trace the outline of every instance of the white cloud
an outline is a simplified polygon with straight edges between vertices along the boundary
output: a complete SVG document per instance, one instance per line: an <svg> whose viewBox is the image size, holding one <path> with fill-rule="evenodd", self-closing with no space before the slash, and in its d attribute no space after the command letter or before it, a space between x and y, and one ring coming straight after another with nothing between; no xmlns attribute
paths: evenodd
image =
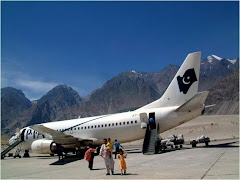
<svg viewBox="0 0 240 180"><path fill-rule="evenodd" d="M89 73L83 72L73 72L61 73L57 72L49 76L41 71L41 68L39 68L39 71L34 71L27 69L22 61L14 59L7 58L3 58L1 63L2 67L1 76L1 88L8 87L12 87L23 91L27 98L31 99L39 99L44 95L50 90L56 86L60 84L65 84L71 87L78 92L81 97L83 97L87 95L106 82L112 75L106 74L105 72L103 73L95 72L97 73L87 72Z"/></svg>
<svg viewBox="0 0 240 180"><path fill-rule="evenodd" d="M45 82L41 81L37 81L27 80L17 79L16 82L17 85L21 87L27 88L36 92L46 92L50 90L54 87L58 85L57 83Z"/></svg>

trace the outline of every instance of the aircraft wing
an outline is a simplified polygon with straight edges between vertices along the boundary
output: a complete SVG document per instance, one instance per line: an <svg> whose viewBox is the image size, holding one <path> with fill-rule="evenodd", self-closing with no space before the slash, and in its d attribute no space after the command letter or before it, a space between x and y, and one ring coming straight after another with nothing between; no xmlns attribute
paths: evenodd
<svg viewBox="0 0 240 180"><path fill-rule="evenodd" d="M34 126L30 126L30 128L35 130L40 133L45 134L43 135L48 136L50 135L55 143L60 144L66 145L67 144L71 144L78 143L82 141L97 141L97 139L93 138L85 139L77 138L71 135L68 135L62 132L54 130L43 125L36 125Z"/></svg>

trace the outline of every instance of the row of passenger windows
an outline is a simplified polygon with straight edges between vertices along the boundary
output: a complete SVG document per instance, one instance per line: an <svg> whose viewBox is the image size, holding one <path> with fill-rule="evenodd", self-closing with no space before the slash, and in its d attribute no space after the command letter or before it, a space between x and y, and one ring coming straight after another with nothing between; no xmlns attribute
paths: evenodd
<svg viewBox="0 0 240 180"><path fill-rule="evenodd" d="M129 121L125 122L113 123L105 124L90 126L86 126L78 127L77 129L77 127L69 129L67 129L68 131L71 130L82 130L86 129L101 128L106 127L117 126L132 124L137 123L137 120L133 121ZM66 131L66 129L59 129L61 130L56 130L59 131Z"/></svg>

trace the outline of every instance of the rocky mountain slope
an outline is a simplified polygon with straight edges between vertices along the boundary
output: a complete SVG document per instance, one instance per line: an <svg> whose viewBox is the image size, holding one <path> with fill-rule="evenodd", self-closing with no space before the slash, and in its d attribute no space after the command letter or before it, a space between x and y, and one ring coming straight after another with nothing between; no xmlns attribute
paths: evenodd
<svg viewBox="0 0 240 180"><path fill-rule="evenodd" d="M1 128L4 129L7 125L12 123L24 110L31 108L32 104L25 96L23 92L14 88L11 87L1 88L1 115L2 113L1 122Z"/></svg>
<svg viewBox="0 0 240 180"><path fill-rule="evenodd" d="M124 72L126 73L122 73L108 81L103 86L92 93L87 103L84 105L88 107L90 106L92 110L96 112L95 114L115 113L122 109L126 109L134 107L138 107L143 105L146 103L150 102L158 97L159 97L159 93L154 89L148 81L141 77L141 74L129 72Z"/></svg>
<svg viewBox="0 0 240 180"><path fill-rule="evenodd" d="M65 85L58 85L51 90L45 95L36 102L38 103L32 103L28 100L31 105L27 108L23 109L14 117L10 121L6 118L8 114L7 112L2 113L2 123L6 124L2 129L2 134L8 134L17 128L39 123L61 120L68 118L72 118L71 109L74 106L80 104L82 100L76 91L70 87ZM15 95L11 92L8 94L11 100ZM6 99L5 98L5 94L2 94L2 98ZM6 104L3 100L1 104ZM19 99L15 98L16 101L19 101ZM25 97L23 93L21 94Z"/></svg>
<svg viewBox="0 0 240 180"><path fill-rule="evenodd" d="M55 121L67 119L97 115L120 112L131 109L135 109L151 102L159 98L164 92L179 68L178 66L170 65L159 72L154 73L138 72L133 71L121 73L105 83L101 88L97 89L85 98L81 98L75 90L68 86L64 85L59 85L52 89L48 93L38 100L31 103L20 90L17 90L13 88L2 88L2 134L9 135L13 133L17 127L22 127L38 123ZM210 93L206 104L218 104L217 110L207 110L206 114L225 114L238 113L238 97L236 94L240 91L235 87L239 84L237 73L236 71L232 77L233 72L238 68L239 59L233 60L222 58L213 55L207 57L201 62L199 91L210 89ZM234 104L234 108L229 108L231 104ZM230 95L230 93L234 88L234 93ZM229 82L225 86L225 82Z"/></svg>
<svg viewBox="0 0 240 180"><path fill-rule="evenodd" d="M219 83L211 88L208 96L206 102L207 105L214 104L216 104L216 106L211 108L207 108L205 114L214 114L218 115L237 114L239 113L239 70L236 70L235 72L228 76L223 80Z"/></svg>
<svg viewBox="0 0 240 180"><path fill-rule="evenodd" d="M224 78L232 73L239 68L239 59L233 60L232 60L225 58L221 58L215 55L210 55L212 56L209 56L202 61L200 67L200 78L199 91L209 90L210 89L224 79Z"/></svg>
<svg viewBox="0 0 240 180"><path fill-rule="evenodd" d="M134 72L136 71L122 73L108 81L100 88L95 91L90 95L89 100L82 105L86 109L91 107L92 113L87 115L95 115L100 114L115 113L121 111L125 109L130 109L140 107L153 101L159 98L163 93L167 87L172 78L173 78L179 67L170 65L161 71L157 73Z"/></svg>

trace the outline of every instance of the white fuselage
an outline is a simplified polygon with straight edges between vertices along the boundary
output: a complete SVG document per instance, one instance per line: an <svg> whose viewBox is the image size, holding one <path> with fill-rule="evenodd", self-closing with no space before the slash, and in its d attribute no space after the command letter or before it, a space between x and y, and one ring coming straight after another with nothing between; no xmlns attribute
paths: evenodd
<svg viewBox="0 0 240 180"><path fill-rule="evenodd" d="M100 145L103 139L109 137L112 139L117 139L121 143L128 142L144 138L145 132L146 130L141 128L142 121L140 118L140 113L146 113L147 115L150 113L155 113L155 121L158 126L159 124L159 134L167 130L177 126L190 120L200 115L204 107L196 109L186 113L176 113L175 111L179 106L172 107L168 107L151 109L139 110L128 112L123 113L113 114L91 117L76 119L53 122L45 123L41 124L54 130L62 131L65 130L64 133L80 139L96 139L93 142L94 145ZM37 139L42 138L42 136L37 136L33 137L34 133L38 134L37 132L29 128L25 132L25 136L28 135L28 139L23 144L23 149L30 149L32 142ZM30 130L33 132L29 134Z"/></svg>

